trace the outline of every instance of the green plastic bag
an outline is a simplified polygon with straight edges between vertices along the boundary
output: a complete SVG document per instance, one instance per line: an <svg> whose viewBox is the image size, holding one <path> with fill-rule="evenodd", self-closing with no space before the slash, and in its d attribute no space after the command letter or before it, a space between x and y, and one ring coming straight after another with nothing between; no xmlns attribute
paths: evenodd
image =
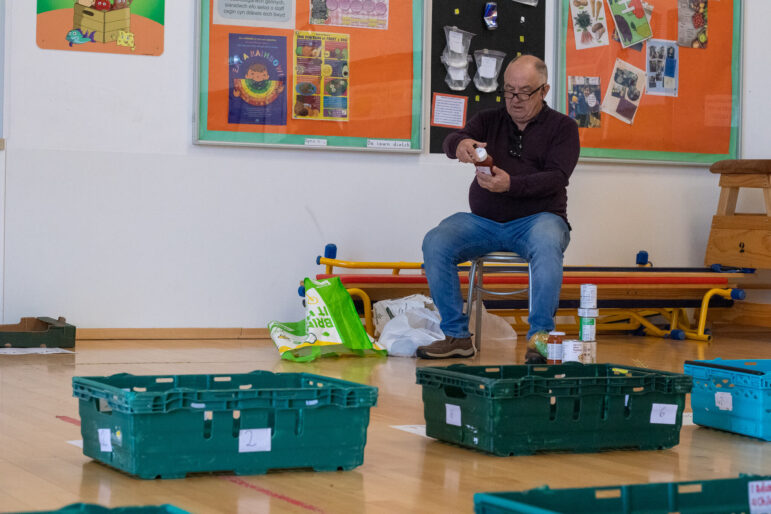
<svg viewBox="0 0 771 514"><path fill-rule="evenodd" d="M306 316L302 321L285 323L273 321L268 324L271 338L277 346L282 358L298 362L308 362L320 357L346 355L387 355L386 350L373 341L365 331L351 298L338 277L318 281L308 278L304 278Z"/></svg>

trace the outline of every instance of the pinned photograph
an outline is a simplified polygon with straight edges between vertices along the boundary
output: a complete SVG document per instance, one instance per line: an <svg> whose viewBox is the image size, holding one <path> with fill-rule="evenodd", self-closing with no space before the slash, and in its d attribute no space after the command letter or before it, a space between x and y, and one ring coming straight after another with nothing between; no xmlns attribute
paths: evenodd
<svg viewBox="0 0 771 514"><path fill-rule="evenodd" d="M601 110L626 123L632 124L636 114L646 86L646 72L618 58L615 63L610 82L603 101Z"/></svg>
<svg viewBox="0 0 771 514"><path fill-rule="evenodd" d="M570 5L571 17L573 24L573 28L575 39L576 49L580 50L602 46L607 46L609 42L606 13L603 0L571 0Z"/></svg>
<svg viewBox="0 0 771 514"><path fill-rule="evenodd" d="M601 87L600 77L572 76L568 76L568 113L570 117L574 119L580 128L601 128Z"/></svg>
<svg viewBox="0 0 771 514"><path fill-rule="evenodd" d="M646 4L641 0L609 0L611 15L615 24L618 37L621 44L624 48L630 47L651 38L653 34L649 20L649 15L646 11Z"/></svg>
<svg viewBox="0 0 771 514"><path fill-rule="evenodd" d="M678 45L685 47L702 49L707 47L708 39L708 0L678 0Z"/></svg>
<svg viewBox="0 0 771 514"><path fill-rule="evenodd" d="M678 97L679 67L679 50L677 41L672 41L651 39L648 43L648 47L646 63L647 81L647 94L653 95Z"/></svg>

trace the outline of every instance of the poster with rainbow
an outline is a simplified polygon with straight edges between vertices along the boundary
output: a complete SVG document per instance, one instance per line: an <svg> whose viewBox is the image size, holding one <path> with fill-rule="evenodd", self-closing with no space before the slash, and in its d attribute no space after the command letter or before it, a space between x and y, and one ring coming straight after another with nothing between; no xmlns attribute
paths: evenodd
<svg viewBox="0 0 771 514"><path fill-rule="evenodd" d="M37 30L36 39L39 47L45 49L158 56L163 53L164 35L165 0L37 0Z"/></svg>
<svg viewBox="0 0 771 514"><path fill-rule="evenodd" d="M286 125L287 111L287 96L286 37L281 36L230 33L229 38L229 59L230 92L228 104L228 122L232 124L277 125Z"/></svg>

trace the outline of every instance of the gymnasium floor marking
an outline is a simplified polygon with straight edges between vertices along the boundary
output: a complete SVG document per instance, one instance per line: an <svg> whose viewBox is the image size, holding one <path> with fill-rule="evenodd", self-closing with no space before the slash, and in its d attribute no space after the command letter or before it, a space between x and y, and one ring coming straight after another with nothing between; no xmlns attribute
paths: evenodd
<svg viewBox="0 0 771 514"><path fill-rule="evenodd" d="M76 419L66 416L56 416L56 418L62 421L78 426L82 425L81 424L80 420Z"/></svg>
<svg viewBox="0 0 771 514"><path fill-rule="evenodd" d="M245 487L269 496L272 498L288 502L293 505L310 511L323 513L324 511L317 507L269 490L250 483L238 477L230 476L223 476L222 479L230 482L241 487Z"/></svg>

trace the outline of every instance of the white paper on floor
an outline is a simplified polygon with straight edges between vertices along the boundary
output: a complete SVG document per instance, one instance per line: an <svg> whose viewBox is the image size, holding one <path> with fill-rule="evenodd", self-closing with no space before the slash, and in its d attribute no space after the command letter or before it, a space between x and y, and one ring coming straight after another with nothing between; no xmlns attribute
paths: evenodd
<svg viewBox="0 0 771 514"><path fill-rule="evenodd" d="M0 348L0 355L18 355L41 354L74 354L74 351L66 350L59 348L46 348L37 347L33 348Z"/></svg>
<svg viewBox="0 0 771 514"><path fill-rule="evenodd" d="M426 434L426 425L393 425L390 427L424 437L428 437Z"/></svg>

